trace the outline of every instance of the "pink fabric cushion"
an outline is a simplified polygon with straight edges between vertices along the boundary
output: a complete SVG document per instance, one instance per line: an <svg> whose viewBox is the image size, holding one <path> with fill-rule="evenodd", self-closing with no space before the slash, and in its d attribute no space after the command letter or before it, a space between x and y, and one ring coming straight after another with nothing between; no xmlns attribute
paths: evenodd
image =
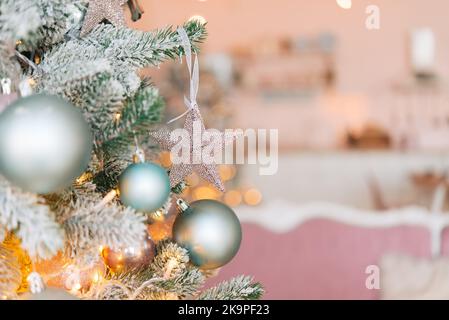
<svg viewBox="0 0 449 320"><path fill-rule="evenodd" d="M276 234L255 225L249 224L243 224L243 240L239 253L228 265L224 266L218 276L207 281L209 286L221 281L240 274L253 275L257 281L262 282L266 289L265 299L378 299L380 295L379 290L370 290L366 288L365 283L367 276L365 272L367 266L374 264L378 265L382 256L388 253L401 253L419 257L430 257L430 248L429 235L426 229L417 227L399 227L384 229L371 229L354 227L330 221L317 219L306 223L300 226L293 231L285 234Z"/></svg>

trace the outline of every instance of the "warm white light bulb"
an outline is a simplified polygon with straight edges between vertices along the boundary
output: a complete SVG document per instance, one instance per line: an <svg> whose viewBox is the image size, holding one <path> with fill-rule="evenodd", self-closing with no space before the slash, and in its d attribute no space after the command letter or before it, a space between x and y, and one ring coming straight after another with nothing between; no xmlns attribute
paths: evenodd
<svg viewBox="0 0 449 320"><path fill-rule="evenodd" d="M207 21L203 16L199 15L194 15L190 17L188 21L191 21L196 20L200 22L201 24L205 24Z"/></svg>
<svg viewBox="0 0 449 320"><path fill-rule="evenodd" d="M346 9L351 9L352 5L352 1L350 0L336 0L337 3L341 8Z"/></svg>

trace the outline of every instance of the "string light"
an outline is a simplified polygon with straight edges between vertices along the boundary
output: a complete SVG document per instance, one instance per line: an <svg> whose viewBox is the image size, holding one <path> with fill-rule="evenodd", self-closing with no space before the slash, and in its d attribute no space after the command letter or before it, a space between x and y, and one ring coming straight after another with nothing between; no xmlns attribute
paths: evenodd
<svg viewBox="0 0 449 320"><path fill-rule="evenodd" d="M242 196L240 192L236 190L230 190L224 195L224 199L225 203L232 207L235 207L241 204L242 200Z"/></svg>
<svg viewBox="0 0 449 320"><path fill-rule="evenodd" d="M102 275L101 275L100 271L96 270L98 271L96 271L93 273L92 282L95 283L100 283L102 279Z"/></svg>
<svg viewBox="0 0 449 320"><path fill-rule="evenodd" d="M115 113L114 118L114 120L116 124L120 121L121 117L121 113Z"/></svg>
<svg viewBox="0 0 449 320"><path fill-rule="evenodd" d="M352 0L336 0L337 3L341 8L346 9L351 9L352 5Z"/></svg>
<svg viewBox="0 0 449 320"><path fill-rule="evenodd" d="M77 183L75 184L80 185L84 183L92 178L92 174L87 172L85 173L84 173L74 181Z"/></svg>
<svg viewBox="0 0 449 320"><path fill-rule="evenodd" d="M193 196L194 200L209 199L216 199L219 197L219 193L214 188L207 186L202 186L197 188L196 188L193 193Z"/></svg>
<svg viewBox="0 0 449 320"><path fill-rule="evenodd" d="M220 165L219 168L219 173L222 180L227 181L228 181L234 178L236 174L236 170L235 166L229 165Z"/></svg>
<svg viewBox="0 0 449 320"><path fill-rule="evenodd" d="M28 78L27 80L29 85L32 87L35 87L37 83L36 82L34 79L35 78Z"/></svg>
<svg viewBox="0 0 449 320"><path fill-rule="evenodd" d="M190 17L188 21L190 22L193 21L197 21L201 23L202 24L208 23L207 22L207 21L203 16L199 15L194 15Z"/></svg>
<svg viewBox="0 0 449 320"><path fill-rule="evenodd" d="M244 195L244 200L246 204L253 206L258 205L262 200L262 195L259 190L255 189L256 188L252 188L248 190L247 190Z"/></svg>
<svg viewBox="0 0 449 320"><path fill-rule="evenodd" d="M38 65L38 63L39 65L41 61L41 57L40 56L36 54L34 57L34 63Z"/></svg>

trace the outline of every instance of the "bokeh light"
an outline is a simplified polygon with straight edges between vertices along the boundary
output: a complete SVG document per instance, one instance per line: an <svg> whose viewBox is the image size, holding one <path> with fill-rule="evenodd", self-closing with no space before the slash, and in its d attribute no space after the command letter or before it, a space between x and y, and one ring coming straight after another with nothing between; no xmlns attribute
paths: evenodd
<svg viewBox="0 0 449 320"><path fill-rule="evenodd" d="M232 207L235 207L241 204L242 200L242 194L237 190L229 190L224 196L224 200L226 204Z"/></svg>
<svg viewBox="0 0 449 320"><path fill-rule="evenodd" d="M246 204L253 206L260 204L260 203L262 200L262 195L260 191L254 188L251 188L246 191L244 195L244 200Z"/></svg>

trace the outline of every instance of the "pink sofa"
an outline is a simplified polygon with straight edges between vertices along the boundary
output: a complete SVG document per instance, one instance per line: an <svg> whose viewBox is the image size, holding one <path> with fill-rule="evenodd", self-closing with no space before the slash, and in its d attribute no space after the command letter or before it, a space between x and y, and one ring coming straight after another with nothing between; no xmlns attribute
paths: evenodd
<svg viewBox="0 0 449 320"><path fill-rule="evenodd" d="M365 283L367 276L365 270L368 265L378 264L381 257L388 253L400 253L418 257L430 257L430 238L427 229L419 227L411 227L405 226L381 229L360 228L322 219L315 219L304 223L288 233L273 233L257 225L243 223L243 241L238 255L227 265L223 268L218 276L209 280L207 285L212 285L236 275L243 274L252 275L265 286L266 292L264 299L379 299L381 290L370 290L366 288ZM443 237L442 252L448 252L448 232Z"/></svg>

